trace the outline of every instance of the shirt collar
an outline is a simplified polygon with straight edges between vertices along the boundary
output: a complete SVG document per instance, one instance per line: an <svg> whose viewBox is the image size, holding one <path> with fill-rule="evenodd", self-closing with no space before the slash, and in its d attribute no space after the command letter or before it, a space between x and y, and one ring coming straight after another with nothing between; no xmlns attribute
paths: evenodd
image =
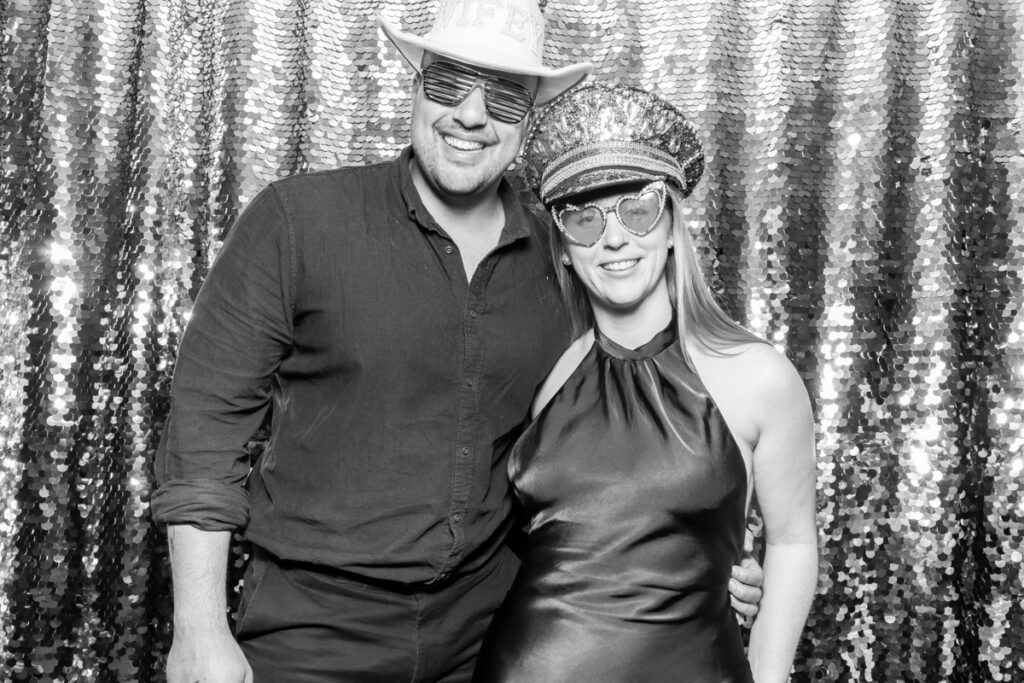
<svg viewBox="0 0 1024 683"><path fill-rule="evenodd" d="M424 229L432 231L448 237L447 233L436 221L424 205L413 182L410 164L413 154L412 147L408 145L394 162L392 176L397 183L406 209L408 218ZM498 247L529 236L530 230L526 212L511 183L504 176L498 185L498 192L502 202L505 216L505 222L499 240Z"/></svg>

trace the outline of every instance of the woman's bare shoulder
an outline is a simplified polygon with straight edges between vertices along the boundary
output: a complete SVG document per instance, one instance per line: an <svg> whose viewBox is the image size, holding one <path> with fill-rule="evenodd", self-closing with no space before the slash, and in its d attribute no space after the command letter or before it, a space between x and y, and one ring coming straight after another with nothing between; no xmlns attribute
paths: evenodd
<svg viewBox="0 0 1024 683"><path fill-rule="evenodd" d="M794 365L783 351L771 345L763 343L743 344L736 357L738 371L753 381L753 388L757 390L767 399L795 398L794 394L803 395L806 391L803 381Z"/></svg>
<svg viewBox="0 0 1024 683"><path fill-rule="evenodd" d="M768 343L750 342L712 350L695 345L687 347L704 382L727 417L732 416L737 426L745 426L742 431L751 437L751 443L757 443L753 435L760 432L767 422L778 419L781 413L800 413L809 412L808 394L803 381L793 364L783 352Z"/></svg>
<svg viewBox="0 0 1024 683"><path fill-rule="evenodd" d="M747 382L759 388L776 387L799 379L798 373L792 363L784 353L768 343L760 342L746 342L710 349L701 345L687 345L691 356L703 364L709 364L720 367L722 371L739 378L745 378Z"/></svg>
<svg viewBox="0 0 1024 683"><path fill-rule="evenodd" d="M556 362L552 369L541 385L535 397L531 411L531 416L535 418L564 384L579 365L590 350L594 342L594 332L589 330L573 342Z"/></svg>
<svg viewBox="0 0 1024 683"><path fill-rule="evenodd" d="M789 428L794 425L800 425L801 429L813 431L813 411L805 382L794 365L783 351L767 344L751 344L746 346L735 358L735 376L744 378L744 382L751 401L750 407L764 437L765 429Z"/></svg>

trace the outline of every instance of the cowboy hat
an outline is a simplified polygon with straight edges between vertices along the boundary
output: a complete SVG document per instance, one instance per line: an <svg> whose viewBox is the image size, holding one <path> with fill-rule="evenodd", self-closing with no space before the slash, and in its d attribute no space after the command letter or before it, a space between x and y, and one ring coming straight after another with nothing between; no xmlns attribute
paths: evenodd
<svg viewBox="0 0 1024 683"><path fill-rule="evenodd" d="M584 79L594 67L588 62L555 69L544 66L542 61L545 21L535 0L441 0L431 29L423 37L406 33L381 16L379 22L383 31L414 69L419 70L424 52L429 52L475 66L513 74L535 76L540 79L535 101L539 105L549 102Z"/></svg>

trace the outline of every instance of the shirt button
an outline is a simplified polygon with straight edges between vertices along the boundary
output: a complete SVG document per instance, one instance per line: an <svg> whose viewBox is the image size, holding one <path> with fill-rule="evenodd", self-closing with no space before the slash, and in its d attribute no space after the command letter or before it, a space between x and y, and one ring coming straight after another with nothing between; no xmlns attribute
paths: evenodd
<svg viewBox="0 0 1024 683"><path fill-rule="evenodd" d="M462 449L462 453L465 455L468 455L470 451L471 450L467 447L463 447Z"/></svg>
<svg viewBox="0 0 1024 683"><path fill-rule="evenodd" d="M470 313L470 317L474 319L477 317L477 313L475 311L471 311Z"/></svg>
<svg viewBox="0 0 1024 683"><path fill-rule="evenodd" d="M469 380L468 378L466 383L468 387L472 387L474 384L474 380L470 378Z"/></svg>
<svg viewBox="0 0 1024 683"><path fill-rule="evenodd" d="M453 521L457 523L461 522L463 517L463 513L461 512L455 512L453 515Z"/></svg>
<svg viewBox="0 0 1024 683"><path fill-rule="evenodd" d="M454 250L452 246L449 245L444 248L446 254L452 254Z"/></svg>

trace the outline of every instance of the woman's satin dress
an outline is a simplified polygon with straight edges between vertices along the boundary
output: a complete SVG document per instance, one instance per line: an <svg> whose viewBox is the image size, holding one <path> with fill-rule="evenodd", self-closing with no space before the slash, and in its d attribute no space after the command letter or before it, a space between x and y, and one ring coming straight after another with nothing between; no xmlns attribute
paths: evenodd
<svg viewBox="0 0 1024 683"><path fill-rule="evenodd" d="M628 350L597 332L595 344L575 371L514 446L509 459L510 480L529 520L523 567L484 640L473 681L480 683L562 683L749 682L751 675L727 589L731 568L740 559L745 525L746 469L738 448L712 398L685 360L672 325L638 350Z"/></svg>

